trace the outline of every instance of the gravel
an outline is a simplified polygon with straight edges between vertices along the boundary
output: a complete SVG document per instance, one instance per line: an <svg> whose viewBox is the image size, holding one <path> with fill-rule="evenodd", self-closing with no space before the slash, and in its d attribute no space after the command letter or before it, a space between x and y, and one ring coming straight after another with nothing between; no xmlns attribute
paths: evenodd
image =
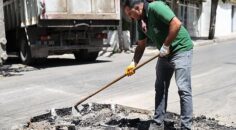
<svg viewBox="0 0 236 130"><path fill-rule="evenodd" d="M53 130L95 130L93 129L100 130L149 130L153 129L153 123L152 118L153 112L146 110L134 108L129 107L115 104L105 104L90 103L79 106L79 111L76 111L73 107L58 109L52 109L46 113L42 115L36 116L30 119L30 121L24 126L24 130L40 129ZM198 117L194 117L193 122L193 127L192 125L193 130L236 130L236 128L225 126L218 124L218 121L213 118L208 118L203 115ZM179 125L180 119L178 114L167 112L166 117L165 124L166 130L176 130L180 127ZM155 130L155 124L154 127Z"/></svg>

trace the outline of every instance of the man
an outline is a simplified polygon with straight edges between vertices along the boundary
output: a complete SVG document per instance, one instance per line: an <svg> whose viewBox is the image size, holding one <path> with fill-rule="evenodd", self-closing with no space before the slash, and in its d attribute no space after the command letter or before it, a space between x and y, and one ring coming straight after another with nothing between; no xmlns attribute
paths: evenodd
<svg viewBox="0 0 236 130"><path fill-rule="evenodd" d="M148 39L152 40L157 46L160 51L160 57L157 62L156 67L156 76L155 89L156 93L155 98L155 109L154 120L157 125L163 126L167 106L168 90L171 78L175 71L175 77L176 83L178 87L178 92L180 97L181 115L181 129L183 130L187 129L187 130L191 129L192 121L192 103L191 80L191 73L192 51L193 45L190 37L186 29L182 26L180 21L174 14L169 7L165 3L161 1L157 1L150 3L140 0L127 0L124 5L124 10L126 15L130 18L138 21L139 29L139 38L132 62L126 69L126 75L130 76L135 73L134 70L135 67L139 62L143 54L147 40Z"/></svg>

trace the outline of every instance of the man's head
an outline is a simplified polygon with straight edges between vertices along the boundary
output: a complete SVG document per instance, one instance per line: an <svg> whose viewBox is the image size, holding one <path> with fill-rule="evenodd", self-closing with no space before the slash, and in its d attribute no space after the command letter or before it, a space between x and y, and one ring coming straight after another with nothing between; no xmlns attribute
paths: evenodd
<svg viewBox="0 0 236 130"><path fill-rule="evenodd" d="M124 5L124 11L127 16L131 19L137 20L141 19L143 11L143 4L142 0L126 0L125 4Z"/></svg>

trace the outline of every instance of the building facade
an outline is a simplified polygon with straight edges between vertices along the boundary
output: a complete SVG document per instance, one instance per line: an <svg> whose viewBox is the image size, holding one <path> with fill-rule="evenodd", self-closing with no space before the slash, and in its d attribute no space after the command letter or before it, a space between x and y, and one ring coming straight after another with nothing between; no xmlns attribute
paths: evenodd
<svg viewBox="0 0 236 130"><path fill-rule="evenodd" d="M207 0L203 1L199 0L168 0L165 2L167 2L176 14L183 24L188 30L192 38L193 37L208 37L209 31L210 22L211 6L211 0ZM221 0L219 0L217 11L215 29L215 36L223 36L228 35L232 33L236 33L236 0L226 0L226 3Z"/></svg>
<svg viewBox="0 0 236 130"><path fill-rule="evenodd" d="M191 37L196 38L207 38L209 34L210 21L211 9L211 1L213 0L162 0L164 1L168 4L175 13L182 23L187 29L189 32ZM236 0L227 0L224 2L221 0L219 0L217 10L215 28L215 37L221 36L225 36L234 33L236 33ZM137 23L133 23L131 29L130 28L131 34L131 44L135 44L135 42L138 38L137 31Z"/></svg>

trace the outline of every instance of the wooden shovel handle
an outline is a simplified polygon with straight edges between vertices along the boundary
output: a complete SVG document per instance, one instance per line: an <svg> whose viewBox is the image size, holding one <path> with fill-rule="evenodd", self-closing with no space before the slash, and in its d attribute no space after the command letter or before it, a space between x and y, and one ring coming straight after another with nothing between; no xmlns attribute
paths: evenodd
<svg viewBox="0 0 236 130"><path fill-rule="evenodd" d="M78 111L77 105L78 106L79 105L88 99L100 92L109 87L113 84L125 77L126 77L126 74L124 74L120 76L108 84L94 92L81 100L74 105L75 109ZM158 57L159 57L159 52L158 54L147 60L139 65L136 66L134 70L137 70L146 64Z"/></svg>

